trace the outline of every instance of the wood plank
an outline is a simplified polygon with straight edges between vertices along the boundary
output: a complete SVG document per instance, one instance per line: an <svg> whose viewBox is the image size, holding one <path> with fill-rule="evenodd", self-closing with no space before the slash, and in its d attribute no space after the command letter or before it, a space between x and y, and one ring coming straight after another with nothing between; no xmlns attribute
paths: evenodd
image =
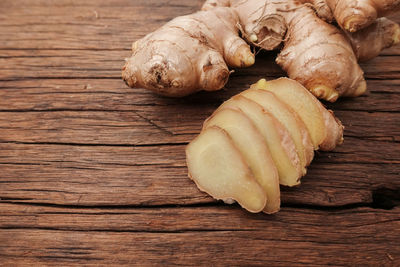
<svg viewBox="0 0 400 267"><path fill-rule="evenodd" d="M130 51L114 50L109 51L101 50L1 50L0 65L0 80L13 80L17 79L42 78L112 78L119 79L121 76L121 70L124 63L124 59L130 56ZM400 69L399 56L384 56L375 58L366 63L360 64L365 72L365 77L371 79L394 79L399 78ZM276 54L275 52L266 52L259 55L257 62L254 66L245 70L241 69L235 70L241 75L246 75L250 71L252 76L262 77L266 75L273 76L284 76L285 74L274 61Z"/></svg>
<svg viewBox="0 0 400 267"><path fill-rule="evenodd" d="M344 111L349 111L349 113L355 110L374 112L374 111L395 112L399 112L400 95L398 94L400 86L400 80L367 80L368 90L365 94L359 97L355 98L340 98L337 102L333 103L324 103L331 109L335 111L343 110Z"/></svg>
<svg viewBox="0 0 400 267"><path fill-rule="evenodd" d="M0 112L0 142L45 143L105 144L112 145L141 145L190 142L200 131L203 121L215 110L216 106L204 106L199 103L195 105L189 102L180 105L162 106L131 106L135 110L127 111L78 111L28 112ZM344 111L339 111L335 114L342 120L346 128L345 136L355 137L373 140L398 141L400 134L398 125L400 125L400 116L396 113L377 112L373 113L357 111L350 112Z"/></svg>
<svg viewBox="0 0 400 267"><path fill-rule="evenodd" d="M151 106L146 109L141 106L141 111L121 112L82 112L78 111L36 112L12 112L0 113L0 142L38 142L51 143L55 142L59 143L102 144L114 144L137 145L152 144L179 143L190 140L199 130L201 126L200 122L206 118L200 118L194 109L189 113L182 114L178 106L162 107L155 111ZM163 113L170 119L163 121L152 116ZM190 122L191 117L194 121Z"/></svg>
<svg viewBox="0 0 400 267"><path fill-rule="evenodd" d="M309 231L313 228L335 228L349 231L353 228L370 227L376 224L392 223L397 226L400 222L400 207L395 207L391 209L375 209L368 207L359 207L321 210L292 207L283 207L279 213L271 215L261 213L255 214L250 213L235 205L227 206L223 205L217 206L182 207L158 207L154 208L136 207L118 207L88 208L7 203L0 203L0 229L21 229L25 228L34 229L43 229L85 231L127 231L150 232L178 232L202 230L207 231L247 231L264 230L276 236L284 234L273 229L291 224L286 230L291 234L286 237L302 235L296 233L296 225L300 226ZM399 228L393 229L393 234L400 234ZM177 218L187 216L186 220L177 220ZM343 237L336 236L331 238L341 239ZM343 217L351 218L343 220Z"/></svg>
<svg viewBox="0 0 400 267"><path fill-rule="evenodd" d="M139 110L141 106L169 106L178 105L186 109L192 105L207 112L216 107L227 99L249 87L250 84L255 82L263 76L252 75L248 77L234 72L225 90L209 93L203 92L184 98L175 99L160 97L144 89L130 89L119 79L26 79L11 81L0 81L0 111L41 111L64 110L83 110L126 111ZM400 96L397 92L400 85L400 80L368 80L369 91L363 96L356 98L342 98L335 103L327 105L332 110L360 111L399 111ZM266 78L273 79L270 75ZM249 71L245 70L250 75Z"/></svg>
<svg viewBox="0 0 400 267"><path fill-rule="evenodd" d="M0 80L39 78L53 78L57 77L68 78L120 78L121 74L121 70L124 63L124 59L130 55L129 51L122 51L82 50L37 50L33 51L29 50L2 50L0 60L1 67L0 70Z"/></svg>
<svg viewBox="0 0 400 267"><path fill-rule="evenodd" d="M129 50L134 39L140 38L164 24L175 17L195 12L201 7L203 0L169 0L168 4L155 0L118 0L113 2L92 0L88 1L66 0L53 1L49 0L40 1L14 0L1 0L0 8L8 12L0 12L0 30L1 36L0 49L82 49ZM150 19L142 14L152 14Z"/></svg>
<svg viewBox="0 0 400 267"><path fill-rule="evenodd" d="M400 224L399 207L392 210L375 210L368 208L361 208L333 211L318 211L314 210L286 208L276 215L250 214L238 208L212 207L153 209L76 209L0 204L0 254L4 264L51 264L56 260L63 265L84 264L124 264L140 266L181 264L193 266L206 265L220 266L233 265L251 265L264 266L268 262L273 262L275 266L289 266L364 265L398 265L400 258L400 248L397 244L400 237Z"/></svg>
<svg viewBox="0 0 400 267"><path fill-rule="evenodd" d="M90 146L1 143L0 148L0 199L20 202L27 202L78 205L141 205L198 204L215 202L213 199L198 190L192 181L188 180L185 162L184 145L131 147L127 146ZM282 188L282 203L288 203L321 206L339 206L358 203L372 203L374 191L379 188L387 188L397 190L400 186L400 181L397 177L400 170L400 151L389 142L372 141L350 138L347 143L332 153L318 153L308 172L307 176L303 178L301 186L294 188Z"/></svg>
<svg viewBox="0 0 400 267"><path fill-rule="evenodd" d="M132 167L114 166L89 167L85 168L72 166L67 163L59 163L66 167L58 167L41 165L13 164L9 164L0 164L3 171L1 182L0 199L4 201L31 203L44 203L65 205L95 206L102 205L121 206L132 205L137 206L172 205L186 205L210 203L216 203L209 196L199 191L193 182L188 179L186 168L163 166ZM282 188L281 194L282 204L286 204L321 206L339 206L356 204L360 203L369 204L373 203L374 194L377 190L384 189L398 190L400 185L397 178L400 168L398 164L392 166L382 165L373 166L359 163L345 164L338 164L320 163L312 165L306 177L303 178L301 186L294 188Z"/></svg>
<svg viewBox="0 0 400 267"><path fill-rule="evenodd" d="M85 161L85 159L90 157L94 153L99 156L98 163L103 164L105 159L110 157L113 153L118 154L111 159L109 163L116 162L120 164L130 166L128 162L142 166L147 164L176 166L185 167L185 162L184 148L187 142L180 144L157 144L131 145L127 144L117 145L89 144L47 143L34 143L4 142L0 143L2 159L6 163L40 164L53 158L57 162L61 162L66 159L67 154L62 153L71 151L71 160L75 158L79 160L81 155L83 162L88 163L87 168L91 164L95 164L97 161ZM372 140L368 138L360 138L348 137L344 144L338 147L332 152L316 152L315 159L320 162L329 163L353 163L376 164L400 164L400 147L394 142ZM78 163L78 161L70 161L73 163Z"/></svg>
<svg viewBox="0 0 400 267"><path fill-rule="evenodd" d="M271 240L270 235L261 230L249 233L245 231L229 232L231 231L174 233L161 235L157 233L124 233L59 231L43 230L7 230L6 237L1 238L9 244L1 250L4 265L43 266L52 266L58 264L65 266L106 266L115 265L138 266L158 266L173 265L196 266L224 266L228 265L249 266L263 266L267 263L271 263L275 266L325 266L329 265L340 266L352 266L364 265L379 266L383 264L390 266L398 265L399 250L396 241L391 234L380 235L379 244L373 236L377 231L371 230L367 232L368 238L355 238L351 235L345 236L346 242L336 241L329 244L329 237L327 242L310 241L303 237L303 241L284 239ZM324 235L327 233L322 231L316 234ZM389 235L389 241L382 240ZM386 228L379 227L378 231Z"/></svg>

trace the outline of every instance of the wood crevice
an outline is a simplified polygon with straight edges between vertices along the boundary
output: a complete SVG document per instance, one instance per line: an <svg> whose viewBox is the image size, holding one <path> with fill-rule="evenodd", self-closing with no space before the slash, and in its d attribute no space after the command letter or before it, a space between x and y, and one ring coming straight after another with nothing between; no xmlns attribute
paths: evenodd
<svg viewBox="0 0 400 267"><path fill-rule="evenodd" d="M0 144L4 143L5 144L12 144L33 145L47 145L74 146L80 146L85 147L83 146L92 147L138 147L169 146L184 146L188 144L188 142L178 142L174 143L174 142L163 143L141 144L105 144L87 143L83 143L61 142L28 142L12 141L8 141L0 140Z"/></svg>
<svg viewBox="0 0 400 267"><path fill-rule="evenodd" d="M371 192L372 196L372 202L362 202L343 205L322 205L289 203L282 203L281 208L288 208L303 209L325 211L333 211L352 210L360 208L366 208L386 210L390 210L400 205L400 188L394 188L396 189L382 187L376 189ZM228 207L222 201L212 201L199 203L183 204L172 204L150 205L143 204L133 205L69 205L38 202L30 202L31 199L17 199L2 197L0 195L0 203L4 203L16 205L24 205L42 207L60 207L72 209L109 209L113 210L144 209L174 209L178 207L202 208L207 207L220 207L233 208L238 207L238 204Z"/></svg>

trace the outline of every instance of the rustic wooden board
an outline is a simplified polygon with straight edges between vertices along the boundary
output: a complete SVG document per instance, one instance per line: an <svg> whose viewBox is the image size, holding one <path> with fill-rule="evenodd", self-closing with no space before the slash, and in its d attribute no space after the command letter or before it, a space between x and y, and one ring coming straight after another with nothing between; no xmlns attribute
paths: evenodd
<svg viewBox="0 0 400 267"><path fill-rule="evenodd" d="M6 264L13 264L17 261L23 264L52 264L56 259L59 264L119 264L144 266L151 265L219 266L224 265L258 265L291 266L295 265L322 266L330 265L341 266L351 264L356 265L364 265L367 261L370 266L385 265L394 265L400 252L398 241L400 234L400 209L396 208L389 211L360 208L349 210L333 210L329 212L302 208L288 208L273 216L250 214L238 208L222 206L217 207L175 208L151 208L123 209L98 208L84 209L2 204L0 208L0 237L7 242L0 243L0 254ZM387 229L392 229L390 236Z"/></svg>
<svg viewBox="0 0 400 267"><path fill-rule="evenodd" d="M183 147L199 132L202 122L220 103L244 89L262 77L274 78L285 74L273 61L276 53L261 53L255 66L234 72L225 90L214 93L201 93L181 99L170 99L157 96L145 90L127 88L119 77L124 58L129 56L131 43L176 16L193 12L199 9L203 1L118 0L113 1L95 0L1 0L0 5L0 265L110 265L114 264L137 265L269 265L280 266L373 265L400 266L400 260L400 211L398 207L400 200L400 45L387 50L378 57L362 65L366 75L369 89L368 93L356 99L343 99L329 106L346 126L345 143L333 152L317 154L301 186L294 188L282 188L282 211L276 215L248 214L236 205L228 206L214 200L198 190L187 177ZM400 23L400 15L392 17Z"/></svg>

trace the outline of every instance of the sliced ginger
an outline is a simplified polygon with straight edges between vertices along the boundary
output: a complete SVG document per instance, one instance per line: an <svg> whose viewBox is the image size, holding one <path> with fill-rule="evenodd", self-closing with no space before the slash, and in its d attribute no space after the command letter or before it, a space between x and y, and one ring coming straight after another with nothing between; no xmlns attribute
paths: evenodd
<svg viewBox="0 0 400 267"><path fill-rule="evenodd" d="M342 141L343 128L340 122L302 86L296 82L287 78L270 81L261 80L249 89L223 103L205 123L199 136L189 144L186 150L189 175L196 183L201 190L206 192L215 198L221 199L230 204L235 200L243 207L252 212L263 211L267 213L273 213L278 211L280 207L280 191L279 184L290 186L298 185L301 176L306 173L306 167L313 157L313 141L316 148L327 149L332 149Z"/></svg>
<svg viewBox="0 0 400 267"><path fill-rule="evenodd" d="M251 86L251 88L258 89L263 89L272 92L280 100L292 108L297 113L304 123L310 135L315 150L330 150L342 142L343 130L342 124L325 108L322 105L309 91L300 84L288 78L280 78L272 81L267 81L263 79Z"/></svg>
<svg viewBox="0 0 400 267"><path fill-rule="evenodd" d="M241 95L237 95L222 104L218 110L226 108L239 109L252 121L265 140L274 162L277 168L279 176L280 184L285 185L293 185L298 184L299 179L302 175L300 161L293 141L285 127L283 127L281 123L270 114L264 111L261 105ZM268 196L272 193L267 192Z"/></svg>
<svg viewBox="0 0 400 267"><path fill-rule="evenodd" d="M225 130L233 140L233 142L242 155L252 171L256 180L265 191L267 198L267 202L264 211L267 213L277 212L280 207L280 199L279 178L277 170L266 143L263 137L249 118L244 113L239 110L226 108L216 111L211 117L205 121L204 126L205 129L212 126L217 126Z"/></svg>
<svg viewBox="0 0 400 267"><path fill-rule="evenodd" d="M201 134L186 147L187 164L189 171L189 176L197 185L199 189L206 192L216 199L221 199L228 202L232 199L236 200L242 207L251 212L259 212L263 210L266 203L266 196L263 190L255 180L253 175L239 150L235 146L232 140L226 132L218 127L214 126L203 130Z"/></svg>
<svg viewBox="0 0 400 267"><path fill-rule="evenodd" d="M264 90L254 89L248 89L240 94L252 100L261 105L264 109L275 117L288 131L293 140L296 147L297 152L299 156L303 172L305 175L306 171L306 166L308 166L311 161L313 157L313 146L308 132L304 124L296 113L288 106L284 103L279 100L275 95L270 92ZM292 186L299 183L289 185Z"/></svg>

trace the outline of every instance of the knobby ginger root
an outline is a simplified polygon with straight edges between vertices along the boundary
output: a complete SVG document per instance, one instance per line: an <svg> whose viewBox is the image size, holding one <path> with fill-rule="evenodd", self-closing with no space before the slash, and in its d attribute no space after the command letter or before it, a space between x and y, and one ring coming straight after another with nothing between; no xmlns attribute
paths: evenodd
<svg viewBox="0 0 400 267"><path fill-rule="evenodd" d="M228 67L246 67L254 64L254 57L248 44L239 37L239 31L237 27L239 20L235 12L229 8L216 8L209 11L202 11L186 16L176 18L154 32L149 34L142 39L134 43L132 49L134 54L127 61L123 69L122 76L129 87L143 87L154 91L159 94L174 97L181 97L201 90L212 91L221 89L226 83L230 73Z"/></svg>
<svg viewBox="0 0 400 267"><path fill-rule="evenodd" d="M301 84L286 78L273 81L262 80L255 84L249 89L223 103L204 124L201 133L186 147L186 153L189 176L196 183L200 190L204 191L217 199L221 199L228 203L236 201L244 208L252 212L260 212L273 213L278 211L280 206L280 191L279 184L291 186L298 185L306 167L313 157L313 141L316 148L332 149L343 141L343 127L330 111L326 110L313 95L308 92ZM289 96L286 100L287 92L294 92L294 97ZM298 101L292 101L296 97L301 99ZM260 196L260 189L264 197Z"/></svg>
<svg viewBox="0 0 400 267"><path fill-rule="evenodd" d="M318 97L333 102L340 96L358 96L364 93L367 87L362 71L358 64L357 59L364 60L377 56L382 49L398 43L400 34L399 25L389 20L375 22L376 17L362 27L375 23L375 26L364 29L362 33L351 34L343 31L328 23L334 19L340 21L339 15L349 11L356 15L360 8L370 4L377 10L393 8L397 11L400 1L381 1L386 3L374 4L380 1L366 0L353 1L347 0L303 0L299 1L291 0L285 1L261 0L207 0L203 7L204 10L211 10L217 6L228 6L235 10L238 14L243 35L249 43L266 50L278 49L284 43L283 49L275 61L287 72L289 77L298 81ZM381 12L381 16L387 12Z"/></svg>
<svg viewBox="0 0 400 267"><path fill-rule="evenodd" d="M282 49L276 61L287 73L289 77L298 81L318 97L333 102L340 96L359 96L366 91L367 85L358 62L370 59L378 55L381 50L396 44L400 41L400 30L399 25L387 19L375 19L400 10L399 0L275 0L207 0L204 4L203 11L190 15L176 18L159 29L133 44L133 53L123 68L122 77L130 87L144 87L162 95L177 97L184 96L201 90L212 91L221 89L226 83L230 72L228 67L246 67L254 64L254 57L248 45L239 36L239 29L243 38L253 46L267 50ZM342 29L331 24L335 19Z"/></svg>
<svg viewBox="0 0 400 267"><path fill-rule="evenodd" d="M354 33L345 33L350 40L354 50L357 57L360 62L366 61L375 57L378 56L382 49L387 48L400 43L400 26L392 21L386 18L380 18L367 27Z"/></svg>
<svg viewBox="0 0 400 267"><path fill-rule="evenodd" d="M400 11L400 0L324 0L331 10L336 20L341 27L346 30L351 32L355 32L372 24L377 18L386 16L394 13Z"/></svg>

